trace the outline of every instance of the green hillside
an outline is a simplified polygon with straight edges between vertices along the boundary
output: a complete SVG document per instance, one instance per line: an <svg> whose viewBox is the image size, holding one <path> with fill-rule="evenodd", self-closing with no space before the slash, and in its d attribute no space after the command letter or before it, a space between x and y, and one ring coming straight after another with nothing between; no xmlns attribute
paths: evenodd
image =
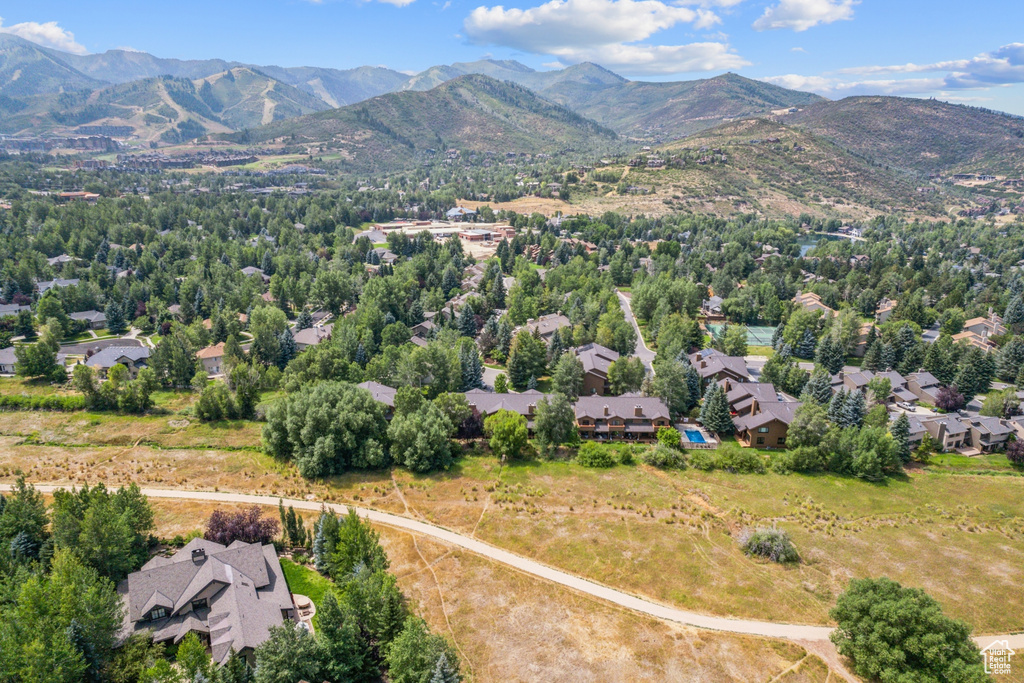
<svg viewBox="0 0 1024 683"><path fill-rule="evenodd" d="M441 151L451 147L472 151L529 153L554 152L570 147L587 147L614 142L615 133L541 98L526 88L479 75L457 77L430 91L394 93L378 97L359 104L317 113L265 126L247 133L245 141L264 141L284 138L298 144L312 144L343 150L357 165L378 168L396 167L429 150Z"/></svg>
<svg viewBox="0 0 1024 683"><path fill-rule="evenodd" d="M647 134L672 139L710 128L727 120L767 114L780 108L803 107L823 100L817 95L791 90L732 74L725 74L711 79L660 83L656 82L624 81L609 84L566 81L557 82L539 92L546 97L623 134Z"/></svg>
<svg viewBox="0 0 1024 683"><path fill-rule="evenodd" d="M9 98L21 98L44 94L94 88L102 84L99 81L79 72L52 56L46 51L35 44L13 35L0 33L0 95Z"/></svg>
<svg viewBox="0 0 1024 683"><path fill-rule="evenodd" d="M1024 171L1024 119L988 110L930 100L894 97L851 97L834 102L820 102L786 118L787 122L834 141L838 145L878 162L924 173L946 173L964 171L985 172L1020 176Z"/></svg>
<svg viewBox="0 0 1024 683"><path fill-rule="evenodd" d="M213 116L226 126L236 130L253 127L299 116L329 107L319 98L246 67L238 67L194 82L198 97L209 109ZM205 112L196 112L206 116L211 116Z"/></svg>

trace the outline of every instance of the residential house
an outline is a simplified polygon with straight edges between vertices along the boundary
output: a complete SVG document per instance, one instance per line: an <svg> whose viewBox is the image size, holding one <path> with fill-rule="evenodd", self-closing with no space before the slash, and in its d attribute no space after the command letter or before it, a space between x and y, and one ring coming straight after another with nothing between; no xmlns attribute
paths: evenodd
<svg viewBox="0 0 1024 683"><path fill-rule="evenodd" d="M536 390L529 390L519 393L507 393L503 394L490 392L482 389L474 389L464 393L470 408L473 412L485 418L501 410L507 410L518 414L526 418L528 430L533 431L533 422L536 411L537 402L542 399L551 399L554 395L540 392Z"/></svg>
<svg viewBox="0 0 1024 683"><path fill-rule="evenodd" d="M463 207L456 207L445 212L448 220L459 221L475 219L477 212L476 210L470 209Z"/></svg>
<svg viewBox="0 0 1024 683"><path fill-rule="evenodd" d="M371 243L378 244L383 243L387 241L387 237L386 233L379 229L375 228L357 233L354 237L355 241L365 236Z"/></svg>
<svg viewBox="0 0 1024 683"><path fill-rule="evenodd" d="M794 418L795 412L802 404L798 402L771 402L760 404L755 401L750 413L733 419L737 439L743 447L770 448L786 448L788 429Z"/></svg>
<svg viewBox="0 0 1024 683"><path fill-rule="evenodd" d="M0 304L0 318L10 316L16 316L22 311L29 311L31 310L30 306L15 304Z"/></svg>
<svg viewBox="0 0 1024 683"><path fill-rule="evenodd" d="M0 350L0 374L7 375L14 375L16 359L14 346L8 346Z"/></svg>
<svg viewBox="0 0 1024 683"><path fill-rule="evenodd" d="M393 265L398 260L399 256L385 247L379 247L371 250L378 257L381 264L388 265Z"/></svg>
<svg viewBox="0 0 1024 683"><path fill-rule="evenodd" d="M151 351L147 348L140 346L113 346L104 348L84 361L87 366L94 369L100 378L105 378L110 368L117 364L123 365L127 368L132 379L136 378L139 370L146 366Z"/></svg>
<svg viewBox="0 0 1024 683"><path fill-rule="evenodd" d="M736 382L750 382L750 376L743 358L739 357L728 356L714 349L703 349L689 356L689 361L703 381L720 381L728 378Z"/></svg>
<svg viewBox="0 0 1024 683"><path fill-rule="evenodd" d="M907 377L907 389L921 401L934 405L936 401L940 384L938 380L930 373L925 371L910 373Z"/></svg>
<svg viewBox="0 0 1024 683"><path fill-rule="evenodd" d="M738 416L744 416L756 412L758 407L770 403L783 402L773 383L743 382L727 377L717 382L726 393L726 398L732 414Z"/></svg>
<svg viewBox="0 0 1024 683"><path fill-rule="evenodd" d="M608 373L611 364L619 358L619 353L595 343L576 348L573 352L582 363L584 372L582 395L604 395L610 392Z"/></svg>
<svg viewBox="0 0 1024 683"><path fill-rule="evenodd" d="M671 426L669 409L662 399L655 397L647 397L636 394L625 394L617 397L603 396L580 397L574 406L578 430L581 438L608 439L641 440L645 441L655 439L658 428Z"/></svg>
<svg viewBox="0 0 1024 683"><path fill-rule="evenodd" d="M550 341L553 334L558 330L564 327L571 327L571 322L566 316L559 314L547 314L535 319L530 319L521 329L527 329L530 333L539 332L540 337L546 342Z"/></svg>
<svg viewBox="0 0 1024 683"><path fill-rule="evenodd" d="M813 311L821 311L825 317L830 317L836 314L835 310L829 307L823 303L819 295L812 292L799 293L793 298L793 302L802 309Z"/></svg>
<svg viewBox="0 0 1024 683"><path fill-rule="evenodd" d="M251 266L248 266L241 269L241 273L247 277L250 277L256 275L260 276L265 283L270 281L270 277L266 275L264 271L260 268Z"/></svg>
<svg viewBox="0 0 1024 683"><path fill-rule="evenodd" d="M368 381L357 384L358 387L369 391L374 400L382 404L387 408L386 413L386 418L390 419L393 412L396 389L374 381Z"/></svg>
<svg viewBox="0 0 1024 683"><path fill-rule="evenodd" d="M919 397L909 389L909 381L895 371L880 372L876 373L869 370L860 370L848 373L840 372L832 378L833 390L843 389L850 391L859 391L864 394L868 394L868 385L872 380L880 378L889 380L891 391L885 402L890 403L906 402L915 403Z"/></svg>
<svg viewBox="0 0 1024 683"><path fill-rule="evenodd" d="M989 307L989 315L985 317L979 317L971 319L965 322L963 331L953 336L954 342L964 342L970 345L989 351L996 347L990 339L990 337L1007 334L1007 329L1004 325L1001 317L997 315Z"/></svg>
<svg viewBox="0 0 1024 683"><path fill-rule="evenodd" d="M70 318L77 321L84 321L87 325L88 329L96 330L101 329L106 326L106 318L105 313L94 310L71 313Z"/></svg>
<svg viewBox="0 0 1024 683"><path fill-rule="evenodd" d="M943 451L956 450L964 447L969 438L969 428L959 417L951 415L944 415L936 418L923 421L925 428Z"/></svg>
<svg viewBox="0 0 1024 683"><path fill-rule="evenodd" d="M895 309L897 303L887 298L883 298L879 303L876 310L875 319L878 324L881 324L887 321Z"/></svg>
<svg viewBox="0 0 1024 683"><path fill-rule="evenodd" d="M47 258L48 265L53 266L60 266L66 263L74 261L75 259L67 254L63 253L55 257Z"/></svg>
<svg viewBox="0 0 1024 683"><path fill-rule="evenodd" d="M223 665L233 650L254 664L253 651L270 637L270 629L296 618L296 609L274 546L235 541L229 547L196 537L171 557L155 556L138 571L131 574L118 586L125 614L122 637L145 631L157 643L178 645L191 631L208 647L214 661Z"/></svg>
<svg viewBox="0 0 1024 683"><path fill-rule="evenodd" d="M716 295L715 294L702 302L702 313L708 317L718 317L722 316L722 310L721 306L723 302L722 297Z"/></svg>
<svg viewBox="0 0 1024 683"><path fill-rule="evenodd" d="M200 349L196 354L208 376L215 376L224 373L224 354L225 342L220 343Z"/></svg>
<svg viewBox="0 0 1024 683"><path fill-rule="evenodd" d="M58 278L50 281L41 281L37 282L37 288L40 296L50 289L55 288L63 288L71 286L77 286L80 282L79 278L65 279Z"/></svg>
<svg viewBox="0 0 1024 683"><path fill-rule="evenodd" d="M433 331L437 329L437 325L431 320L425 320L412 326L411 330L413 337L418 337L424 339L428 338Z"/></svg>
<svg viewBox="0 0 1024 683"><path fill-rule="evenodd" d="M293 334L298 350L301 351L313 346L317 345L323 341L330 338L333 328L333 323L321 326L316 326L299 330Z"/></svg>
<svg viewBox="0 0 1024 683"><path fill-rule="evenodd" d="M1014 426L1007 421L995 417L981 416L967 418L971 446L983 452L992 452L1004 448L1009 436L1015 432Z"/></svg>

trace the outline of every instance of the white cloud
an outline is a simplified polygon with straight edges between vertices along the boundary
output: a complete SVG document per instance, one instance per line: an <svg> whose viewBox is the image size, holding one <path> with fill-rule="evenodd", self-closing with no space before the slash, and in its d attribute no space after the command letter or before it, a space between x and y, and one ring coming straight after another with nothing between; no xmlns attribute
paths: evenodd
<svg viewBox="0 0 1024 683"><path fill-rule="evenodd" d="M802 53L806 54L807 50L801 47L794 47L789 51L796 53Z"/></svg>
<svg viewBox="0 0 1024 683"><path fill-rule="evenodd" d="M87 49L75 40L73 33L60 27L56 21L43 23L35 22L24 22L4 27L0 17L0 32L12 34L37 44L75 54L87 54Z"/></svg>
<svg viewBox="0 0 1024 683"><path fill-rule="evenodd" d="M1024 43L1013 43L968 59L948 60L922 64L874 65L844 68L829 74L810 76L788 74L765 79L771 82L795 89L810 90L829 97L865 94L913 95L934 94L949 100L966 101L976 99L949 95L949 91L979 90L1024 83ZM870 78L884 76L918 75L923 76L906 78ZM843 78L849 76L867 77L859 79Z"/></svg>
<svg viewBox="0 0 1024 683"><path fill-rule="evenodd" d="M802 32L820 24L827 24L842 20L849 20L853 18L853 6L858 4L859 0L781 0L778 5L766 8L764 14L754 22L753 29L760 31L778 29L790 29L797 32Z"/></svg>
<svg viewBox="0 0 1024 683"><path fill-rule="evenodd" d="M689 71L707 71L739 68L750 64L722 42L702 42L685 45L653 45L640 43L656 33L680 24L691 24L698 29L710 28L721 21L715 13L703 7L695 9L654 0L550 0L544 4L527 9L481 6L472 11L463 24L467 35L474 43L499 45L527 52L557 57L560 65L591 61L635 75L679 73Z"/></svg>

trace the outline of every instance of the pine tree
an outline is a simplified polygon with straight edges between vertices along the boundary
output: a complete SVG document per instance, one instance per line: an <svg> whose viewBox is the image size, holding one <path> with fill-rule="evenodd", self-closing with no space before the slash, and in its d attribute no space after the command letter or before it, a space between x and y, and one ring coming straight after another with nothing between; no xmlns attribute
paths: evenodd
<svg viewBox="0 0 1024 683"><path fill-rule="evenodd" d="M785 328L785 324L780 322L774 331L771 340L771 347L777 351L779 350L783 342Z"/></svg>
<svg viewBox="0 0 1024 683"><path fill-rule="evenodd" d="M278 336L279 345L277 365L282 371L292 359L297 355L298 349L293 335L291 329L287 328Z"/></svg>
<svg viewBox="0 0 1024 683"><path fill-rule="evenodd" d="M446 299L450 298L453 290L457 290L460 284L458 276L453 268L450 264L444 271L442 275L442 293Z"/></svg>
<svg viewBox="0 0 1024 683"><path fill-rule="evenodd" d="M105 310L107 329L113 334L120 335L127 331L127 325L122 307L116 302L111 300L108 304Z"/></svg>
<svg viewBox="0 0 1024 683"><path fill-rule="evenodd" d="M313 322L311 314L308 311L304 310L297 316L295 328L298 330L308 329L313 326Z"/></svg>
<svg viewBox="0 0 1024 683"><path fill-rule="evenodd" d="M531 375L528 381L527 386L527 390L537 390L538 386L538 381L535 375Z"/></svg>
<svg viewBox="0 0 1024 683"><path fill-rule="evenodd" d="M813 359L815 355L816 339L813 331L809 328L804 330L803 336L801 340L796 346L795 353L798 357L806 359Z"/></svg>
<svg viewBox="0 0 1024 683"><path fill-rule="evenodd" d="M916 336L913 330L908 324L904 324L898 331L894 343L895 361L890 367L895 368L901 364L905 356L916 343Z"/></svg>
<svg viewBox="0 0 1024 683"><path fill-rule="evenodd" d="M804 387L804 393L808 396L815 402L823 406L827 405L830 401L832 397L831 378L829 373L824 368L820 368L812 374L810 379Z"/></svg>
<svg viewBox="0 0 1024 683"><path fill-rule="evenodd" d="M923 348L923 344L915 342L905 351L902 361L897 366L898 372L904 375L910 374L919 371L924 364L925 356L925 352Z"/></svg>
<svg viewBox="0 0 1024 683"><path fill-rule="evenodd" d="M845 357L842 346L831 334L827 334L819 345L816 354L816 362L827 370L831 374L835 374L842 370L845 361Z"/></svg>
<svg viewBox="0 0 1024 683"><path fill-rule="evenodd" d="M365 366L367 362L367 355L362 341L360 341L357 348L354 358L354 361L361 366Z"/></svg>
<svg viewBox="0 0 1024 683"><path fill-rule="evenodd" d="M909 462L911 454L911 449L909 437L910 431L910 427L909 420L906 413L901 413L899 417L894 421L890 429L894 442L895 455L904 463Z"/></svg>
<svg viewBox="0 0 1024 683"><path fill-rule="evenodd" d="M263 252L260 268L265 275L269 276L273 274L273 263L270 250L269 249Z"/></svg>
<svg viewBox="0 0 1024 683"><path fill-rule="evenodd" d="M856 427L860 427L863 421L866 411L866 399L862 392L854 390L849 393L842 407L840 421L840 426L845 428Z"/></svg>
<svg viewBox="0 0 1024 683"><path fill-rule="evenodd" d="M848 398L848 392L844 389L839 389L833 396L829 403L828 407L827 416L830 422L841 426L843 421L843 410Z"/></svg>
<svg viewBox="0 0 1024 683"><path fill-rule="evenodd" d="M884 343L882 345L879 363L879 370L888 371L894 369L898 362L896 353L892 344Z"/></svg>
<svg viewBox="0 0 1024 683"><path fill-rule="evenodd" d="M458 667L451 664L448 659L447 653L442 651L435 664L429 683L460 683L461 679Z"/></svg>
<svg viewBox="0 0 1024 683"><path fill-rule="evenodd" d="M689 398L688 403L688 408L692 409L701 399L702 392L701 381L700 377L695 368L688 365L686 371L686 380Z"/></svg>
<svg viewBox="0 0 1024 683"><path fill-rule="evenodd" d="M1007 326L1014 327L1024 324L1024 300L1019 292L1011 298L1005 310L1003 317L1004 322Z"/></svg>
<svg viewBox="0 0 1024 683"><path fill-rule="evenodd" d="M329 574L331 560L338 542L340 530L340 523L337 516L332 512L323 507L316 523L313 550L314 564L317 570L324 574Z"/></svg>
<svg viewBox="0 0 1024 683"><path fill-rule="evenodd" d="M729 435L735 433L735 427L730 416L728 402L724 390L718 384L712 384L705 394L700 414L702 424L711 431L721 435Z"/></svg>
<svg viewBox="0 0 1024 683"><path fill-rule="evenodd" d="M875 372L879 372L881 363L882 346L881 342L877 340L868 345L862 364L863 369Z"/></svg>
<svg viewBox="0 0 1024 683"><path fill-rule="evenodd" d="M549 366L554 366L558 361L565 349L560 334L556 332L552 337L547 349L547 359Z"/></svg>
<svg viewBox="0 0 1024 683"><path fill-rule="evenodd" d="M461 373L462 391L468 391L472 389L483 387L483 367L480 361L479 355L475 349L467 346L460 348L459 357Z"/></svg>
<svg viewBox="0 0 1024 683"><path fill-rule="evenodd" d="M505 308L506 300L506 293L503 278L500 273L495 278L491 288L489 300L491 307L497 309L501 309Z"/></svg>
<svg viewBox="0 0 1024 683"><path fill-rule="evenodd" d="M462 336L475 339L478 332L476 318L470 306L464 304L460 313L458 320L458 328Z"/></svg>

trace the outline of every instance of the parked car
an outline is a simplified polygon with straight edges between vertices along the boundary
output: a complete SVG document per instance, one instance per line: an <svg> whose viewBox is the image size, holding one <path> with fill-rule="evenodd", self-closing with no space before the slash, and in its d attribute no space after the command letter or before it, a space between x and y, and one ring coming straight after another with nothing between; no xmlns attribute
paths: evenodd
<svg viewBox="0 0 1024 683"><path fill-rule="evenodd" d="M901 402L896 405L908 412L916 412L916 406L908 402Z"/></svg>

